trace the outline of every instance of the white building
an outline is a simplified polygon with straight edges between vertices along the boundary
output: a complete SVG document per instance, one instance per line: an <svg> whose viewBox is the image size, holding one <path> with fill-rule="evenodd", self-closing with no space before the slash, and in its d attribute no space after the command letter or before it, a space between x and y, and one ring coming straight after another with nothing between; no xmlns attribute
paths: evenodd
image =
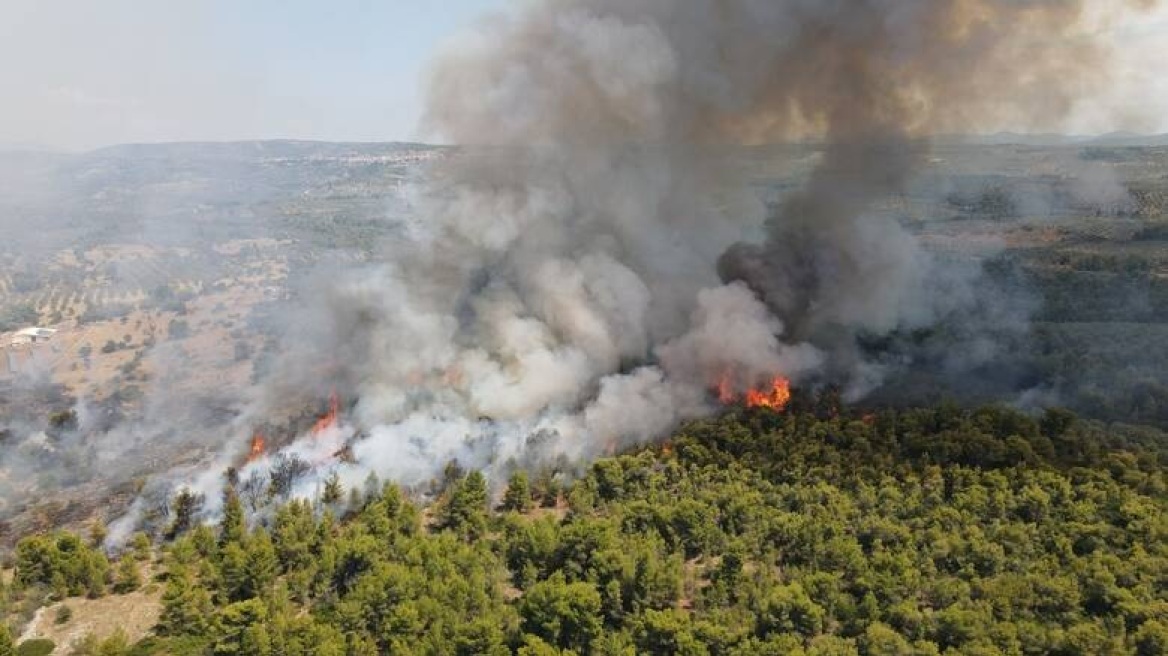
<svg viewBox="0 0 1168 656"><path fill-rule="evenodd" d="M42 343L48 342L57 332L57 330L47 328L34 327L21 330L15 333L11 341L11 346L19 346Z"/></svg>

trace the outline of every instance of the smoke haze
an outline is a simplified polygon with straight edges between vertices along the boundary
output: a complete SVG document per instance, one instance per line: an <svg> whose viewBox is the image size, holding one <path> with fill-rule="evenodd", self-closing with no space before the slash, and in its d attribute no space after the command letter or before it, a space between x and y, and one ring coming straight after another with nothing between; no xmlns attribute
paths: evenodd
<svg viewBox="0 0 1168 656"><path fill-rule="evenodd" d="M956 372L979 365L994 352L998 331L1024 331L1029 306L986 281L976 260L930 252L879 203L903 193L929 153L928 136L1012 125L1047 128L1072 115L1085 90L1105 85L1109 71L1108 45L1084 24L1085 4L1064 0L540 0L489 20L437 59L430 75L425 126L437 138L469 147L435 164L411 194L412 221L375 250L375 264L338 268L307 288L277 363L208 465L164 476L157 486L190 485L205 493L213 513L223 469L244 459L252 432L283 406L337 392L349 402L344 422L319 435L305 435L283 451L314 466L293 491L310 495L331 470L356 487L372 472L408 485L425 484L451 460L498 476L513 467L585 459L662 437L682 421L717 412L719 385L739 394L782 376L801 386L839 385L853 400L873 391L891 371L933 354L901 345L908 332L945 326L966 345L944 363ZM810 177L768 205L725 152L735 147L802 140L821 143ZM1081 193L1121 205L1125 199L1103 175ZM242 466L241 480L268 475L281 461L265 456ZM142 502L110 535L122 538L149 504Z"/></svg>
<svg viewBox="0 0 1168 656"><path fill-rule="evenodd" d="M781 374L805 385L840 384L855 398L879 384L883 369L898 364L862 350L860 343L946 322L963 322L982 353L992 351L992 333L979 334L980 322L1021 326L1026 308L995 303L975 264L932 256L894 219L871 212L876 202L901 192L929 149L925 135L1000 124L1049 125L1070 114L1083 90L1106 81L1108 52L1084 30L1082 4L1058 0L784 1L547 0L487 22L436 62L430 83L427 125L440 138L481 148L435 168L417 200L415 233L386 249L377 268L347 274L326 295L323 330L317 336L348 396L355 399L354 422L369 434L353 448L359 464L409 484L427 479L451 458L478 469L588 456L659 437L684 419L711 413L717 405L709 391L725 379L739 392ZM767 209L718 157L720 147L804 138L827 140L821 159L804 187Z"/></svg>

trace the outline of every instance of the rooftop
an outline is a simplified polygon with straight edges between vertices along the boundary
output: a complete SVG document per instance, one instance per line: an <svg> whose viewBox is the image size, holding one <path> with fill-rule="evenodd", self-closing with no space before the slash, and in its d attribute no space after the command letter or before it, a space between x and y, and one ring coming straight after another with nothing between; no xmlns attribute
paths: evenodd
<svg viewBox="0 0 1168 656"><path fill-rule="evenodd" d="M58 330L38 327L29 327L16 332L15 337L49 338L56 334Z"/></svg>

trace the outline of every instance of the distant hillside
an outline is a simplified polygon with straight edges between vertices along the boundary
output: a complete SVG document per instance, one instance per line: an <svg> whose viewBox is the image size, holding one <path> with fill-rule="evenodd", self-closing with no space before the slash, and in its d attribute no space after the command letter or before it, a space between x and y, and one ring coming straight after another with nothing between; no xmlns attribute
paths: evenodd
<svg viewBox="0 0 1168 656"><path fill-rule="evenodd" d="M1144 135L1128 132L1117 132L1094 136L1078 135L1065 135L1049 133L1039 134L1027 134L1008 132L1002 132L988 135L944 135L936 137L935 142L956 145L1018 145L1039 147L1094 146L1119 147L1161 147L1168 146L1168 134Z"/></svg>
<svg viewBox="0 0 1168 656"><path fill-rule="evenodd" d="M101 148L82 154L83 157L99 158L108 157L224 157L247 158L292 157L326 157L368 155L388 155L408 151L441 149L441 146L404 142L338 142L291 140L262 140L258 141L218 142L184 142L141 144L124 144Z"/></svg>

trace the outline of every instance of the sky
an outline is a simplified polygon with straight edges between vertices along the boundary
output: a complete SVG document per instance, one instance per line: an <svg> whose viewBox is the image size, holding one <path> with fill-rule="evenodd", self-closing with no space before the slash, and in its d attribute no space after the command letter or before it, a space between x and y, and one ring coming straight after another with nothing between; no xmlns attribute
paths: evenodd
<svg viewBox="0 0 1168 656"><path fill-rule="evenodd" d="M83 149L116 143L197 140L292 138L335 140L407 140L420 138L417 127L422 105L422 83L429 60L443 44L506 0L0 0L0 144Z"/></svg>
<svg viewBox="0 0 1168 656"><path fill-rule="evenodd" d="M285 138L343 141L434 140L418 129L427 66L434 54L484 15L508 6L505 0L0 0L0 146L82 150L117 143ZM1087 99L1069 124L1051 128L1074 133L1099 133L1122 129L1144 132L1168 132L1168 11L1168 5L1152 14L1101 28L1115 44L1118 62L1113 87Z"/></svg>

